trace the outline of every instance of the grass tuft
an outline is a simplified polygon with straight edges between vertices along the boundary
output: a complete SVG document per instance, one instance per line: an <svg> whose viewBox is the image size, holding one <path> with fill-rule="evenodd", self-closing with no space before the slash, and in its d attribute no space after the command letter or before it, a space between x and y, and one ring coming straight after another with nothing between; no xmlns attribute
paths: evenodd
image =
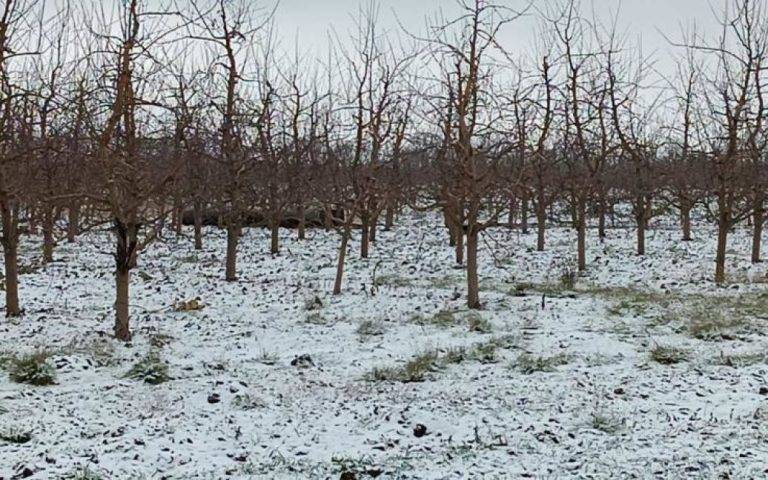
<svg viewBox="0 0 768 480"><path fill-rule="evenodd" d="M159 353L151 350L147 355L132 366L125 376L131 379L138 380L151 385L156 385L161 384L170 380L168 365L160 359Z"/></svg>
<svg viewBox="0 0 768 480"><path fill-rule="evenodd" d="M10 379L17 383L22 383L39 386L55 385L56 375L55 369L48 361L50 353L42 351L31 354L18 357L12 357L6 360L5 364L9 372Z"/></svg>
<svg viewBox="0 0 768 480"><path fill-rule="evenodd" d="M514 363L514 368L527 375L539 372L554 372L558 366L566 365L569 361L568 355L560 354L552 356L536 356L524 353L519 355Z"/></svg>
<svg viewBox="0 0 768 480"><path fill-rule="evenodd" d="M10 444L24 444L29 442L32 438L31 432L27 431L14 427L7 427L0 430L0 441Z"/></svg>
<svg viewBox="0 0 768 480"><path fill-rule="evenodd" d="M678 347L657 345L650 351L650 358L657 363L664 365L671 365L681 363L687 361L689 358L689 354L687 350Z"/></svg>

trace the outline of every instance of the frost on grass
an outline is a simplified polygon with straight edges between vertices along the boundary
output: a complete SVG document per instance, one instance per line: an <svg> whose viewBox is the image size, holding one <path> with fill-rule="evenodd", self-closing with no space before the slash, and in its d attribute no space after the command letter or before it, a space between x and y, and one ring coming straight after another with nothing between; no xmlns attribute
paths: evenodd
<svg viewBox="0 0 768 480"><path fill-rule="evenodd" d="M689 319L688 330L691 336L698 339L711 341L722 340L733 340L739 332L746 327L746 320L740 313L718 306L703 304L699 304L687 311L686 314Z"/></svg>
<svg viewBox="0 0 768 480"><path fill-rule="evenodd" d="M430 376L452 365L461 364L465 362L477 362L481 364L489 364L498 363L501 358L499 351L503 349L509 349L516 343L512 336L503 336L484 342L480 342L466 347L462 346L428 351L418 355L400 366L377 367L364 376L368 381L388 381L405 383L420 382L430 379Z"/></svg>
<svg viewBox="0 0 768 480"><path fill-rule="evenodd" d="M418 355L401 366L383 367L374 368L366 377L369 381L387 381L407 383L424 381L430 373L437 371L439 356L437 352L427 352Z"/></svg>

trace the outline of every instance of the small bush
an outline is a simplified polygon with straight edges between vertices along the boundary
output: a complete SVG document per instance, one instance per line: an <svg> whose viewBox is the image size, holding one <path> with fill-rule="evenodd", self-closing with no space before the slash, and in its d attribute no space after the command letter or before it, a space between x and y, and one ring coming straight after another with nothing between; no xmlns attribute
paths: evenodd
<svg viewBox="0 0 768 480"><path fill-rule="evenodd" d="M574 290L578 274L577 271L569 267L566 267L562 269L560 276L560 283L563 288L567 290Z"/></svg>
<svg viewBox="0 0 768 480"><path fill-rule="evenodd" d="M454 312L449 310L441 310L433 315L426 317L420 314L413 315L411 318L411 322L419 325L426 326L428 325L442 327L451 327L457 324L456 316Z"/></svg>
<svg viewBox="0 0 768 480"><path fill-rule="evenodd" d="M319 325L323 326L328 324L329 322L320 312L314 311L306 315L304 323L314 325Z"/></svg>
<svg viewBox="0 0 768 480"><path fill-rule="evenodd" d="M11 380L17 383L24 383L32 385L41 386L51 385L55 384L56 371L54 367L48 363L49 354L46 352L39 352L34 354L18 357L13 357L8 360L6 366L9 370L9 375Z"/></svg>
<svg viewBox="0 0 768 480"><path fill-rule="evenodd" d="M413 285L413 283L410 279L400 276L393 274L389 275L382 275L375 278L374 282L374 286L379 287L385 286L398 287L408 287Z"/></svg>
<svg viewBox="0 0 768 480"><path fill-rule="evenodd" d="M441 363L446 365L453 364L458 364L462 363L467 360L469 360L471 356L467 349L463 347L454 347L446 350L444 354L440 357Z"/></svg>
<svg viewBox="0 0 768 480"><path fill-rule="evenodd" d="M648 305L637 299L624 299L608 308L608 312L612 315L619 316L626 314L631 314L635 316L643 316L647 311Z"/></svg>
<svg viewBox="0 0 768 480"><path fill-rule="evenodd" d="M657 345L651 350L650 355L651 359L656 362L663 365L671 365L687 361L689 356L687 351L677 347Z"/></svg>
<svg viewBox="0 0 768 480"><path fill-rule="evenodd" d="M550 372L555 371L557 366L567 365L568 361L568 357L563 354L547 357L525 354L519 355L514 364L515 368L524 374L532 374L536 372Z"/></svg>
<svg viewBox="0 0 768 480"><path fill-rule="evenodd" d="M160 359L159 355L155 352L151 351L143 358L136 363L126 374L126 378L143 381L148 384L157 385L170 380L168 365Z"/></svg>
<svg viewBox="0 0 768 480"><path fill-rule="evenodd" d="M591 427L596 430L609 434L614 434L619 432L624 425L624 421L619 417L601 412L594 412L591 417Z"/></svg>
<svg viewBox="0 0 768 480"><path fill-rule="evenodd" d="M234 407L244 410L251 410L264 407L265 406L264 401L260 399L247 393L242 393L244 394L239 394L234 397L232 403Z"/></svg>
<svg viewBox="0 0 768 480"><path fill-rule="evenodd" d="M491 323L480 315L473 312L472 314L468 315L467 320L468 318L469 332L487 333L491 333L493 329Z"/></svg>
<svg viewBox="0 0 768 480"><path fill-rule="evenodd" d="M262 349L257 357L257 361L265 365L275 365L279 360L279 356L275 353Z"/></svg>
<svg viewBox="0 0 768 480"><path fill-rule="evenodd" d="M497 353L498 345L494 342L488 342L477 345L472 349L471 354L472 358L477 361L484 364L498 363L499 359L498 352Z"/></svg>
<svg viewBox="0 0 768 480"><path fill-rule="evenodd" d="M766 362L766 355L762 353L749 353L731 354L727 355L722 353L716 358L716 363L720 365L735 368L741 368Z"/></svg>
<svg viewBox="0 0 768 480"><path fill-rule="evenodd" d="M163 348L169 345L174 339L172 336L166 334L159 333L149 336L149 342L152 347L159 349Z"/></svg>
<svg viewBox="0 0 768 480"><path fill-rule="evenodd" d="M375 368L368 376L368 380L383 381L390 381L406 383L421 382L425 380L430 372L434 372L437 368L438 355L434 352L427 352L416 357L400 367L393 367Z"/></svg>
<svg viewBox="0 0 768 480"><path fill-rule="evenodd" d="M78 469L64 478L71 480L101 480L104 478L101 474L86 467L85 469Z"/></svg>
<svg viewBox="0 0 768 480"><path fill-rule="evenodd" d="M356 333L362 337L377 336L382 336L386 331L386 327L383 322L379 321L370 320L366 320L361 322L357 329Z"/></svg>
<svg viewBox="0 0 768 480"><path fill-rule="evenodd" d="M321 309L323 307L323 303L319 296L316 295L306 298L304 302L304 309L307 311L312 311Z"/></svg>
<svg viewBox="0 0 768 480"><path fill-rule="evenodd" d="M31 432L26 431L19 429L15 427L8 427L0 430L0 441L5 443L18 444L24 444L28 442L33 438Z"/></svg>

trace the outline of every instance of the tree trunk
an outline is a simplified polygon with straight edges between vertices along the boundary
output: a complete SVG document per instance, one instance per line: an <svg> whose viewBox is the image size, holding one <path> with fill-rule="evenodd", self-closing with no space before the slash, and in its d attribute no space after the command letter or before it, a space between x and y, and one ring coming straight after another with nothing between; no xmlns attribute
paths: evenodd
<svg viewBox="0 0 768 480"><path fill-rule="evenodd" d="M761 245L764 222L764 195L762 192L758 192L755 199L753 215L753 231L752 254L752 263L761 263Z"/></svg>
<svg viewBox="0 0 768 480"><path fill-rule="evenodd" d="M385 231L389 231L393 228L394 224L395 210L394 206L392 204L395 202L389 202L389 204L387 207L385 217L385 225L384 227Z"/></svg>
<svg viewBox="0 0 768 480"><path fill-rule="evenodd" d="M576 211L577 237L577 255L578 271L581 272L586 271L586 200L581 197L578 201Z"/></svg>
<svg viewBox="0 0 768 480"><path fill-rule="evenodd" d="M636 199L636 213L635 217L637 229L637 255L641 256L645 256L645 237L647 222L646 223L647 214L646 210L645 199L641 197Z"/></svg>
<svg viewBox="0 0 768 480"><path fill-rule="evenodd" d="M507 223L509 228L514 228L516 213L516 202L514 197L510 197L508 210L508 219Z"/></svg>
<svg viewBox="0 0 768 480"><path fill-rule="evenodd" d="M478 233L474 227L470 226L467 236L466 242L467 250L467 300L468 308L473 309L480 309L481 305L479 295L478 264L478 241L479 237Z"/></svg>
<svg viewBox="0 0 768 480"><path fill-rule="evenodd" d="M529 234L529 201L527 195L522 197L521 206L521 226L523 234Z"/></svg>
<svg viewBox="0 0 768 480"><path fill-rule="evenodd" d="M371 217L369 228L369 235L368 235L370 243L376 243L377 229L379 214L375 212Z"/></svg>
<svg viewBox="0 0 768 480"><path fill-rule="evenodd" d="M202 241L202 236L203 210L202 205L200 201L196 201L193 206L194 236L194 246L195 250L202 250L203 246Z"/></svg>
<svg viewBox="0 0 768 480"><path fill-rule="evenodd" d="M54 230L55 220L55 213L53 208L49 206L45 207L43 222L43 255L42 260L44 264L53 262L53 254L55 246Z"/></svg>
<svg viewBox="0 0 768 480"><path fill-rule="evenodd" d="M29 208L28 223L28 227L30 235L38 235L38 213L36 209L32 207Z"/></svg>
<svg viewBox="0 0 768 480"><path fill-rule="evenodd" d="M6 317L13 317L20 316L22 312L19 301L18 286L18 212L16 208L3 203L2 206L2 244L4 253L5 273L5 281Z"/></svg>
<svg viewBox="0 0 768 480"><path fill-rule="evenodd" d="M598 203L598 235L601 242L605 241L606 235L606 207L604 197L603 199L602 195Z"/></svg>
<svg viewBox="0 0 768 480"><path fill-rule="evenodd" d="M691 219L690 215L692 207L685 202L681 202L681 211L682 237L682 241L692 241L691 230Z"/></svg>
<svg viewBox="0 0 768 480"><path fill-rule="evenodd" d="M541 194L536 206L536 210L535 212L537 220L537 251L544 251L545 249L546 216L546 206Z"/></svg>
<svg viewBox="0 0 768 480"><path fill-rule="evenodd" d="M115 319L114 334L117 339L124 341L130 341L132 336L129 323L129 297L130 269L126 268L117 268L115 276L116 284Z"/></svg>
<svg viewBox="0 0 768 480"><path fill-rule="evenodd" d="M299 206L298 213L299 217L298 226L298 240L306 240L306 208L303 202Z"/></svg>
<svg viewBox="0 0 768 480"><path fill-rule="evenodd" d="M14 210L4 207L2 212L3 230L3 236L2 240L4 254L5 272L5 287L6 317L15 317L23 314L19 304L18 285L18 237L16 216L17 214Z"/></svg>
<svg viewBox="0 0 768 480"><path fill-rule="evenodd" d="M725 282L725 267L727 244L727 239L730 223L730 214L725 205L724 199L719 199L718 226L717 251L716 255L715 282L721 284Z"/></svg>
<svg viewBox="0 0 768 480"><path fill-rule="evenodd" d="M74 243L79 232L79 228L80 206L78 202L74 201L70 205L68 209L67 241L70 243Z"/></svg>
<svg viewBox="0 0 768 480"><path fill-rule="evenodd" d="M455 238L454 236L455 244L455 260L458 265L464 265L464 234L463 225L459 225L455 227Z"/></svg>
<svg viewBox="0 0 768 480"><path fill-rule="evenodd" d="M183 207L179 202L174 209L175 220L174 225L174 230L177 236L181 236L183 224L182 220L183 212Z"/></svg>
<svg viewBox="0 0 768 480"><path fill-rule="evenodd" d="M323 208L325 209L324 224L324 228L327 232L328 231L333 228L334 222L333 215L334 217L333 209L328 205L327 205Z"/></svg>
<svg viewBox="0 0 768 480"><path fill-rule="evenodd" d="M131 338L129 308L129 294L130 272L136 261L138 240L138 226L131 223L125 223L115 218L114 223L114 230L116 238L115 265L115 283L116 287L115 302L115 315L114 334L117 339L129 342Z"/></svg>
<svg viewBox="0 0 768 480"><path fill-rule="evenodd" d="M366 210L366 212L362 212L361 217L362 228L361 229L361 247L360 254L361 258L369 258L369 236L370 222L369 214Z"/></svg>
<svg viewBox="0 0 768 480"><path fill-rule="evenodd" d="M237 260L237 252L240 230L237 225L227 225L227 245L226 258L225 281L232 282L237 280L237 268L236 264Z"/></svg>
<svg viewBox="0 0 768 480"><path fill-rule="evenodd" d="M449 246L454 247L456 246L457 232L457 228L452 220L447 207L442 207L443 214L444 224L448 230L449 236Z"/></svg>
<svg viewBox="0 0 768 480"><path fill-rule="evenodd" d="M337 263L337 268L333 292L333 295L337 295L341 294L345 260L347 251L348 242L351 235L351 218L345 222L342 234Z"/></svg>
<svg viewBox="0 0 768 480"><path fill-rule="evenodd" d="M280 219L278 214L273 214L270 223L271 242L270 240L270 253L274 255L279 253L279 235Z"/></svg>
<svg viewBox="0 0 768 480"><path fill-rule="evenodd" d="M171 210L171 228L177 235L181 235L181 224L182 224L181 220L182 214L181 207L178 201L176 200L173 205L173 207Z"/></svg>

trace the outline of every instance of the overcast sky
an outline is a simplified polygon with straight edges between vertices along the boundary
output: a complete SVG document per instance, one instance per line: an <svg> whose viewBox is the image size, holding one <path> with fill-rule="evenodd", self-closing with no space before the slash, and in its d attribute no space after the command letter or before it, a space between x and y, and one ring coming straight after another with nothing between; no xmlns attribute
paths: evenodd
<svg viewBox="0 0 768 480"><path fill-rule="evenodd" d="M584 10L594 11L605 21L609 21L618 9L621 29L642 40L643 47L646 54L654 53L657 67L661 71L673 69L674 62L668 51L673 50L661 32L679 40L683 28L687 28L695 22L699 31L716 34L718 30L716 19L712 11L721 9L726 0L582 0ZM370 0L281 0L275 17L284 47L291 47L297 38L302 50L308 53L314 51L319 53L327 48L327 32L332 28L344 35L353 24L351 15ZM426 20L441 10L450 18L452 12L456 11L456 0L380 0L380 27L394 31L400 30L399 23L412 32L418 32L424 29ZM510 25L502 32L501 40L506 50L521 52L532 47L535 34L535 22L531 19ZM494 0L499 4L518 8L523 3L515 0ZM550 4L551 0L534 0L536 6L543 8Z"/></svg>

